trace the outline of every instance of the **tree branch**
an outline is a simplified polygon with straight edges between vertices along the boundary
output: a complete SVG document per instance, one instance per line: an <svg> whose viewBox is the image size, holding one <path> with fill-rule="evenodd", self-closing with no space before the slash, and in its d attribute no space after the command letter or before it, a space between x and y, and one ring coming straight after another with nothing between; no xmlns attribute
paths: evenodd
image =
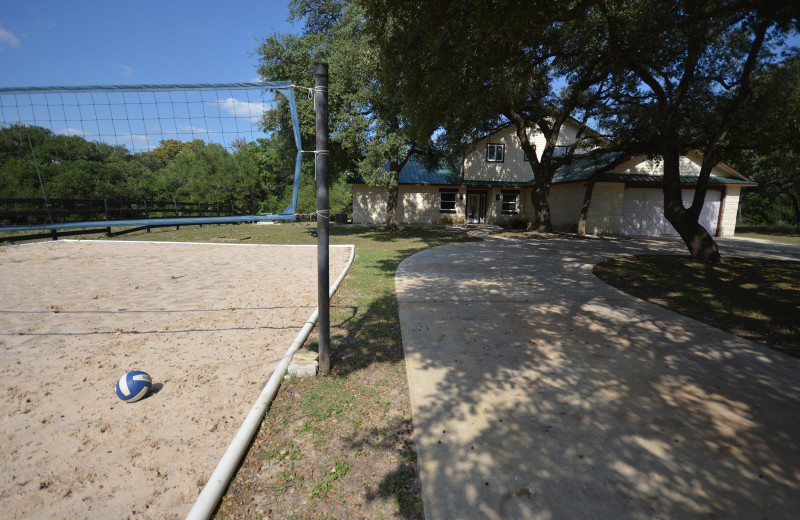
<svg viewBox="0 0 800 520"><path fill-rule="evenodd" d="M611 17L605 2L600 3L600 7L606 17L606 21L609 33L608 38L611 54L620 61L632 72L650 87L659 102L659 105L666 107L668 103L668 98L662 86L647 69L628 55L622 48L619 37L619 32L616 24Z"/></svg>
<svg viewBox="0 0 800 520"><path fill-rule="evenodd" d="M729 105L717 130L706 148L691 209L699 215L708 185L710 174L713 167L717 162L716 156L719 149L725 139L738 111L751 92L753 75L759 54L764 42L766 33L771 23L766 17L759 20L755 32L741 76L738 92Z"/></svg>

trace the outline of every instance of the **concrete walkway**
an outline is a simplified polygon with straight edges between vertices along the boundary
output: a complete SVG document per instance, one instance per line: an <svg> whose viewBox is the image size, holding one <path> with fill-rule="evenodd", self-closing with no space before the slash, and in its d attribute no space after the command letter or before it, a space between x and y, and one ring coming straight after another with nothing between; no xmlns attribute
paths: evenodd
<svg viewBox="0 0 800 520"><path fill-rule="evenodd" d="M450 245L424 251L404 260L397 270L396 281L426 519L645 519L800 518L800 362L617 291L591 275L592 264L617 255L653 252L686 254L679 239L515 241L490 238L483 242ZM754 255L800 260L800 248L724 239L719 245L723 256Z"/></svg>

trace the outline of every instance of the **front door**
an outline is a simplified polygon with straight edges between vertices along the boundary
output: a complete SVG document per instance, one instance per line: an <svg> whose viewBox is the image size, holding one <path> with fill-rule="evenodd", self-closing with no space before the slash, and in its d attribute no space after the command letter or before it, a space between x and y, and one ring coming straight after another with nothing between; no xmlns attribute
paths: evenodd
<svg viewBox="0 0 800 520"><path fill-rule="evenodd" d="M483 223L485 220L485 209L486 193L467 193L467 222L473 224Z"/></svg>

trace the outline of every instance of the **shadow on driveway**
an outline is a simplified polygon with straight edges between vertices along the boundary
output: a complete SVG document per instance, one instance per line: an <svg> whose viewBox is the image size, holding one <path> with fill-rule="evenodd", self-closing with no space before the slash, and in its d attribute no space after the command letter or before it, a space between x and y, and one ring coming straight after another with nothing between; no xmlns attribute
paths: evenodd
<svg viewBox="0 0 800 520"><path fill-rule="evenodd" d="M427 520L463 518L514 519L605 518L796 518L800 507L800 362L617 291L590 274L593 264L617 255L651 253L685 254L682 243L674 240L520 241L491 239L484 242L444 246L424 251L403 261L397 271L396 283L426 515ZM723 240L722 253L732 256L756 254L800 260L797 248Z"/></svg>

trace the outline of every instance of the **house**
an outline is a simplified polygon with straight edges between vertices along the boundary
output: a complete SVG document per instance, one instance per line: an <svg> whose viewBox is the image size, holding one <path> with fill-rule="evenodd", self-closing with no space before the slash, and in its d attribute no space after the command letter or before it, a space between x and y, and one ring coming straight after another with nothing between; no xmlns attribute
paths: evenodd
<svg viewBox="0 0 800 520"><path fill-rule="evenodd" d="M533 184L533 172L514 132L514 127L509 125L475 142L465 154L459 167L442 167L431 171L411 159L400 172L397 217L399 225L432 225L470 223L512 225L517 221L533 221L534 210L530 195ZM595 182L586 222L586 232L590 234L656 236L677 235L664 216L662 187L663 167L660 160L617 153L603 155L597 158L576 160L556 170L550 190L551 217L554 230L576 231L588 181L594 175ZM741 188L757 185L722 162L713 167L700 223L714 236L733 236ZM353 224L377 225L385 223L387 194L385 188L371 186L356 178L353 183ZM687 207L691 202L702 162L701 154L691 153L679 159L684 203ZM564 153L576 137L578 125L571 121L562 129L556 153ZM539 154L544 147L544 136L536 131L533 141Z"/></svg>

